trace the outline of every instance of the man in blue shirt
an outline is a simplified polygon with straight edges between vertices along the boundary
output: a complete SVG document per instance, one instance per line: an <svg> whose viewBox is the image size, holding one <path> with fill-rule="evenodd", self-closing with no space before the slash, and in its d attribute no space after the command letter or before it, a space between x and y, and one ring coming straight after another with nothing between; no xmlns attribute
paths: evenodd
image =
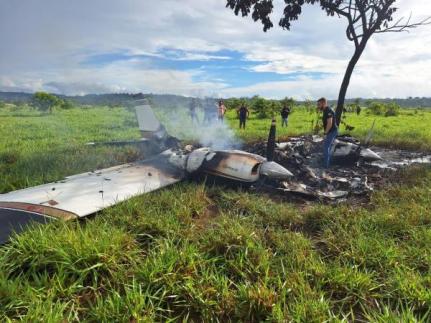
<svg viewBox="0 0 431 323"><path fill-rule="evenodd" d="M324 133L325 134L323 151L324 155L324 167L329 169L331 157L331 152L332 146L338 134L338 126L336 121L336 117L334 112L328 105L326 98L320 98L317 102L318 109L324 113L322 118Z"/></svg>

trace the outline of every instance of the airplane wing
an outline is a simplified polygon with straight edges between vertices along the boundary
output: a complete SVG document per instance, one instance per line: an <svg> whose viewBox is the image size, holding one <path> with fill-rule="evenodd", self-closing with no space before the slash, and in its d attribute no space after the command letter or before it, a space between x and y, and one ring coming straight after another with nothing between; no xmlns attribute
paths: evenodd
<svg viewBox="0 0 431 323"><path fill-rule="evenodd" d="M184 172L170 165L159 158L154 158L145 161L122 165L100 170L67 177L63 180L56 182L16 191L0 195L0 244L6 242L13 232L20 232L24 230L26 225L32 222L46 223L54 219L61 219L66 220L82 218L135 196L153 191L181 181L184 177Z"/></svg>

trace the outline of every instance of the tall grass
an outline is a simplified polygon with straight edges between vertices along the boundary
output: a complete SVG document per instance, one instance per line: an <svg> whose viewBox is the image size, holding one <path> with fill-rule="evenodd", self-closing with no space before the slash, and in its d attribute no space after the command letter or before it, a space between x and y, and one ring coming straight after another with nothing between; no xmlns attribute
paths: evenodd
<svg viewBox="0 0 431 323"><path fill-rule="evenodd" d="M276 322L373 321L381 322L430 321L431 317L431 171L430 167L411 169L400 174L397 183L372 195L369 205L299 205L270 199L267 195L196 183L181 183L163 190L135 198L103 211L96 217L82 222L54 223L44 226L36 226L0 248L0 321L58 322L62 321L115 322L189 321L250 322L272 321ZM3 116L10 124L0 121L1 134L6 140L1 143L0 182L2 191L32 185L72 173L123 161L130 148L96 148L95 153L82 145L85 141L116 139L139 136L132 113L121 109L97 108L93 110L64 110L47 116ZM253 139L266 137L267 121L251 120L257 126L242 134L244 138ZM291 127L284 130L288 135L302 132L295 128L295 118L302 116L299 111L292 114ZM405 122L392 132L408 133L409 124ZM427 137L426 132L412 142L418 148ZM409 120L416 117L406 115L399 120ZM386 144L390 144L392 137L386 137Z"/></svg>

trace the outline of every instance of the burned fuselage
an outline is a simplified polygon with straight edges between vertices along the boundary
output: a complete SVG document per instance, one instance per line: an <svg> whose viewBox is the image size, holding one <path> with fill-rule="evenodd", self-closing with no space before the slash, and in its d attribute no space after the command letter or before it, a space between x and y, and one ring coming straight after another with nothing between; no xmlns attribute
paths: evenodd
<svg viewBox="0 0 431 323"><path fill-rule="evenodd" d="M173 165L184 170L188 175L201 174L205 174L244 183L253 183L264 177L276 180L285 180L292 176L292 173L282 166L274 162L269 162L262 156L238 150L213 150L209 148L199 148L189 152L185 151L171 150L162 153L170 162Z"/></svg>
<svg viewBox="0 0 431 323"><path fill-rule="evenodd" d="M361 145L359 141L349 136L340 136L334 141L332 157L333 163L342 165L351 164L355 163L361 160L368 162L378 161L383 160L377 153L370 149Z"/></svg>

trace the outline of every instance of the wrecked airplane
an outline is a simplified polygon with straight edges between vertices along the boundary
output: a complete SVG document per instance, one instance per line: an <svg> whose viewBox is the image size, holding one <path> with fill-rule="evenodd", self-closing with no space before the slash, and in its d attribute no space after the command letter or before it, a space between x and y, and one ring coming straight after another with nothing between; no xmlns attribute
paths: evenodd
<svg viewBox="0 0 431 323"><path fill-rule="evenodd" d="M274 161L288 169L293 173L293 177L286 181L281 181L278 186L270 187L271 191L284 195L300 197L306 200L318 199L319 200L339 202L351 197L353 198L366 197L376 188L382 187L393 176L392 172L409 165L431 163L431 157L423 153L415 153L406 151L385 149L374 147L373 149L369 148L350 136L339 136L334 143L332 164L335 166L322 170L322 144L323 138L319 136L302 136L290 138L288 142L278 143L274 152ZM265 152L267 148L264 143L258 143L248 147L248 151L259 154Z"/></svg>
<svg viewBox="0 0 431 323"><path fill-rule="evenodd" d="M142 161L118 166L68 177L63 180L56 182L16 191L0 195L0 243L7 241L13 232L20 232L30 223L34 222L45 223L55 219L69 220L82 218L135 196L143 194L177 183L192 174L199 174L210 175L227 179L242 183L254 183L264 177L276 180L286 180L293 175L284 167L259 155L237 150L213 150L209 148L194 149L190 147L183 149L178 148L178 140L167 133L156 117L148 103L135 107L142 138L138 143L151 157ZM268 147L275 147L275 124L272 124ZM124 142L102 143L116 145L133 142L131 141ZM274 154L268 150L267 154ZM101 143L89 143L95 145Z"/></svg>
<svg viewBox="0 0 431 323"><path fill-rule="evenodd" d="M144 103L135 107L139 126L142 136L141 140L103 143L89 143L89 145L120 145L137 144L146 158L136 162L72 176L56 182L20 190L0 195L0 244L6 242L14 232L21 233L29 223L46 223L56 219L65 220L80 219L133 197L160 189L179 182L190 177L206 178L210 176L236 183L245 184L256 190L266 190L289 198L296 197L307 200L314 199L322 201L343 201L348 198L367 196L377 187L381 187L389 172L416 163L431 163L431 157L423 154L376 148L371 149L361 143L350 136L339 136L333 147L333 163L337 165L326 170L321 170L322 158L322 138L318 136L306 136L291 138L285 143L276 143L276 128L273 120L267 141L249 145L245 150L218 150L206 147L197 147L187 146L182 148L178 139L169 135L148 104Z"/></svg>

